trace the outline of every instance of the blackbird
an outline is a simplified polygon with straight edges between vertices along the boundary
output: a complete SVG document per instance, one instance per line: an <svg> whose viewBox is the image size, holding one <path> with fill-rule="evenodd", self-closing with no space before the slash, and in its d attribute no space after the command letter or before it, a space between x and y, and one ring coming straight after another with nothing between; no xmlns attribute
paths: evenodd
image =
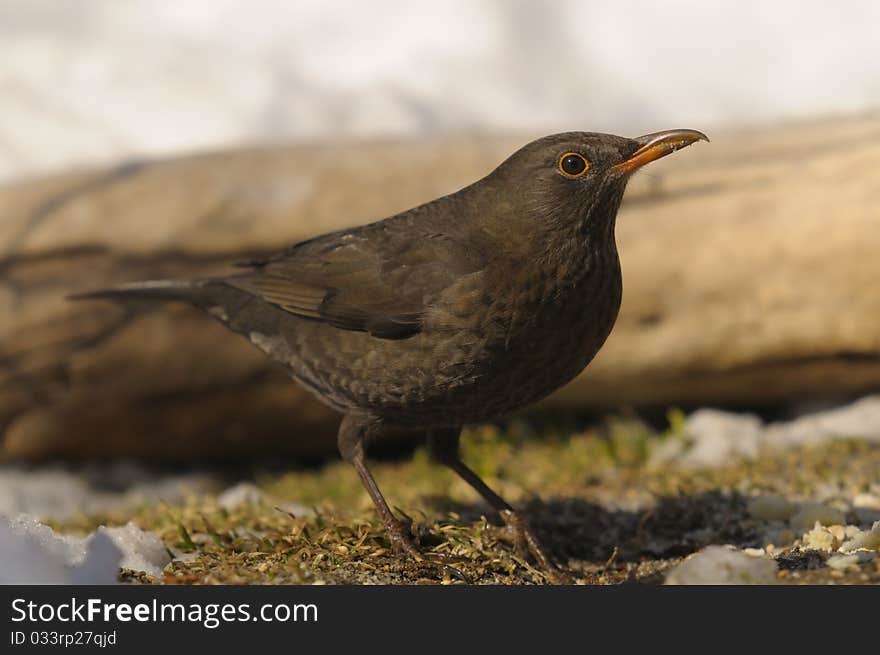
<svg viewBox="0 0 880 655"><path fill-rule="evenodd" d="M421 562L433 556L421 553L407 528L393 515L365 462L365 446L401 429L426 441L433 457L465 479L500 515L520 547L527 548L540 566L558 572L521 516L462 462L457 451L462 425L495 419L547 395L582 372L603 344L616 319L621 300L621 274L614 233L616 216L629 176L640 167L706 137L698 131L678 129L632 138L596 133L570 132L543 137L524 146L484 178L454 193L377 222L304 241L262 261L247 263L245 272L215 279L147 281L83 294L75 298L137 299L188 302L206 311L286 368L293 378L343 415L337 438L340 455L354 467L372 499L395 549Z"/></svg>

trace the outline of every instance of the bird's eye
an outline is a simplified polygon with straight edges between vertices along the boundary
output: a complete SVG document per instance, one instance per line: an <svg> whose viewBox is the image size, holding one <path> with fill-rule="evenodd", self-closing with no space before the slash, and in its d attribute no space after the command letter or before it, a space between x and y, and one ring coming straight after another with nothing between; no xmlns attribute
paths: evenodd
<svg viewBox="0 0 880 655"><path fill-rule="evenodd" d="M559 171L565 176L569 178L576 178L582 176L589 168L589 162L580 154L572 152L567 152L560 157L558 164Z"/></svg>

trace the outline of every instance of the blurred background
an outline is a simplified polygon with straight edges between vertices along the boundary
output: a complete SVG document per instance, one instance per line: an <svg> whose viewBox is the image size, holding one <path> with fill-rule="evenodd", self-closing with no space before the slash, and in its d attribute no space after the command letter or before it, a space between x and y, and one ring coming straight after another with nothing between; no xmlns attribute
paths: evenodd
<svg viewBox="0 0 880 655"><path fill-rule="evenodd" d="M243 144L469 133L538 133L575 129L641 134L668 125L696 125L708 130L873 110L880 102L880 59L875 30L880 21L880 8L873 2L717 0L535 2L531 1L369 2L190 0L165 4L128 0L5 0L0 3L0 77L4 116L0 128L0 175L4 180L84 164L110 163L122 157L164 155Z"/></svg>
<svg viewBox="0 0 880 655"><path fill-rule="evenodd" d="M855 436L880 441L880 89L880 4L869 1L648 0L376 2L188 0L0 0L0 463L0 515L60 519L218 487L207 465L272 461L286 466L333 457L337 417L293 384L245 341L187 307L129 308L64 301L72 293L134 280L222 273L232 264L330 230L374 220L455 190L481 177L527 140L558 130L603 131L633 136L668 128L698 128L712 138L641 172L631 184L617 223L625 290L620 320L602 352L581 377L503 430L534 435L550 423L566 434L588 430L609 413L640 421L648 434L687 427L688 439L664 450L657 461L717 465L735 456L754 457L765 443L802 444ZM229 502L250 498L247 487Z"/></svg>

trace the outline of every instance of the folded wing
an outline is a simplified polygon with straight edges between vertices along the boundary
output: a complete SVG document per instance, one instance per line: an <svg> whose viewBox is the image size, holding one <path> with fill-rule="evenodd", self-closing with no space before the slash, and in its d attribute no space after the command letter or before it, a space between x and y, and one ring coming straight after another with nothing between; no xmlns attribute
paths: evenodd
<svg viewBox="0 0 880 655"><path fill-rule="evenodd" d="M402 339L414 336L422 330L425 311L445 289L462 276L480 270L485 258L472 246L463 246L462 242L448 235L429 231L413 231L412 222L406 230L386 221L354 230L339 232L304 242L269 260L250 264L252 271L225 279L226 283L256 296L290 313L306 319L320 321L340 329L366 332L377 338Z"/></svg>

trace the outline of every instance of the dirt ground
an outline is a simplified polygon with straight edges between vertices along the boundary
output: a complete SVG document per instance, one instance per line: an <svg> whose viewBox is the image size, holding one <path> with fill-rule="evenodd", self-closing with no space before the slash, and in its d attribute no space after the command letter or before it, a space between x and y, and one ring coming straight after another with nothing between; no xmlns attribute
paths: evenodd
<svg viewBox="0 0 880 655"><path fill-rule="evenodd" d="M880 584L880 559L868 557L842 567L826 565L837 544L825 547L782 517L752 507L757 496L796 506L818 504L843 518L842 524L868 531L880 512L858 507L853 499L877 497L880 446L855 439L766 453L750 461L732 461L720 467L694 469L657 461L652 454L667 441L682 438L674 428L658 435L637 420L611 419L584 432L533 428L517 422L504 429L489 426L468 430L463 441L463 458L500 494L522 509L550 553L579 584L662 583L670 569L691 554L710 544L728 544L776 562L775 582L789 584ZM550 579L508 541L501 523L462 481L429 460L422 447L410 458L376 463L373 471L390 504L409 525L424 551L454 555L456 572L437 564L409 562L394 554L355 473L342 461L287 472L255 471L246 503L219 502L217 495L192 497L181 503L144 505L133 510L78 517L54 526L66 532L87 532L99 524L120 525L130 520L159 534L175 558L162 579L123 570L123 581L174 584L546 584Z"/></svg>

